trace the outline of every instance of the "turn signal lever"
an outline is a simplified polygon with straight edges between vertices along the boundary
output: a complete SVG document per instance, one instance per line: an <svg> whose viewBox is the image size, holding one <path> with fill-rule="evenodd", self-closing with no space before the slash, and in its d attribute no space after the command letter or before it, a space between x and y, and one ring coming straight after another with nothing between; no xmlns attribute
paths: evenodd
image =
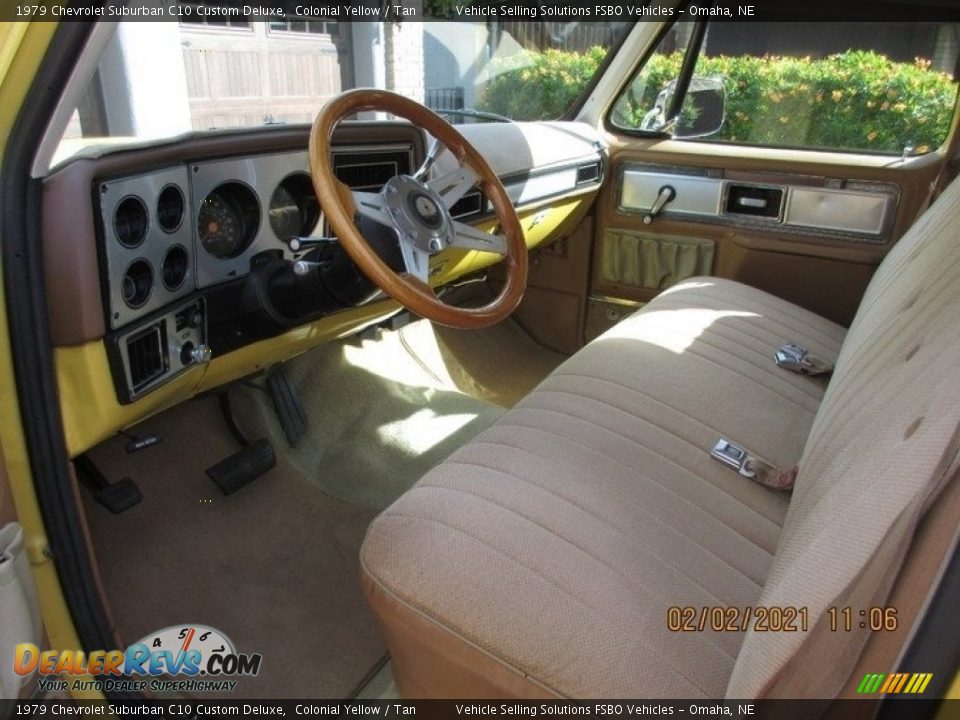
<svg viewBox="0 0 960 720"><path fill-rule="evenodd" d="M336 237L293 237L288 240L287 244L291 252L297 253L308 249L325 245L339 242Z"/></svg>
<svg viewBox="0 0 960 720"><path fill-rule="evenodd" d="M649 211L643 218L643 222L648 225L652 223L654 218L662 211L666 204L673 200L676 196L676 191L671 185L663 185L660 189L657 197Z"/></svg>

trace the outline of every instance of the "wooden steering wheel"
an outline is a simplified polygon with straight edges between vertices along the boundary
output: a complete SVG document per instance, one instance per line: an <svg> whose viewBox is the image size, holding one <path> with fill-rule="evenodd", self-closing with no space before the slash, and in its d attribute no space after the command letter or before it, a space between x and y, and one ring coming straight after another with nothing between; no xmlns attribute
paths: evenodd
<svg viewBox="0 0 960 720"><path fill-rule="evenodd" d="M313 125L308 146L313 185L332 228L346 252L373 283L414 313L445 326L468 329L490 326L507 317L518 306L526 286L528 271L528 254L522 230L514 207L499 179L480 154L451 124L420 104L395 93L368 88L344 92L323 107ZM401 174L391 179L379 193L353 191L335 177L331 162L332 132L343 117L354 113L374 110L390 112L428 131L460 161L456 170L425 181ZM440 301L430 285L430 257L450 246L499 253L506 264L506 281L499 295L481 308L459 308ZM491 235L452 219L449 209L476 184L491 202L500 224L500 232ZM357 225L360 216L392 229L396 233L406 272L395 272L364 238Z"/></svg>

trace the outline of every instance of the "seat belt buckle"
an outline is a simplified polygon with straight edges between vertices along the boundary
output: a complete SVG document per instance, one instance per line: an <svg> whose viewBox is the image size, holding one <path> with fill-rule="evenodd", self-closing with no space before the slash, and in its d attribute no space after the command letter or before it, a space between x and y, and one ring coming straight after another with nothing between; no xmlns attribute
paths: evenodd
<svg viewBox="0 0 960 720"><path fill-rule="evenodd" d="M774 354L775 363L780 367L795 372L802 372L803 364L809 353L805 347L795 343L785 343Z"/></svg>
<svg viewBox="0 0 960 720"><path fill-rule="evenodd" d="M784 343L774 354L774 359L777 366L796 373L811 376L816 376L830 374L834 368L831 364L810 355L805 347L796 343Z"/></svg>
<svg viewBox="0 0 960 720"><path fill-rule="evenodd" d="M776 467L752 455L744 448L721 437L715 444L710 453L711 457L732 469L742 476L755 481L765 486L780 490L789 490L793 487L798 471L796 466L787 471L783 471Z"/></svg>
<svg viewBox="0 0 960 720"><path fill-rule="evenodd" d="M721 438L717 441L710 454L715 459L741 474L743 474L748 457L746 450L740 446Z"/></svg>

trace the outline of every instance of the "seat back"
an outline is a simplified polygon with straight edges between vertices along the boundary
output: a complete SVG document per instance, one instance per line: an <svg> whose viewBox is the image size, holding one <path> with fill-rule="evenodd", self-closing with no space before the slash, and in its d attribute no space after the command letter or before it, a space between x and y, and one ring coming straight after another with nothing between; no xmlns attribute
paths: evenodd
<svg viewBox="0 0 960 720"><path fill-rule="evenodd" d="M842 688L871 632L859 627L859 610L884 604L922 514L956 471L960 417L960 182L954 182L891 251L876 272L848 334L804 450L791 504L759 605L802 608L807 610L810 632L748 632L728 686L728 697L784 696L833 697ZM852 632L832 632L829 626L829 608L852 607L856 620Z"/></svg>

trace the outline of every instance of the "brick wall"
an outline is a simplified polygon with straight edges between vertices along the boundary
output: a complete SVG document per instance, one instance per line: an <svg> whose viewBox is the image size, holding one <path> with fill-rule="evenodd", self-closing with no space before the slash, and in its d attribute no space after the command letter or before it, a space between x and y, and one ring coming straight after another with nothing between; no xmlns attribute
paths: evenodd
<svg viewBox="0 0 960 720"><path fill-rule="evenodd" d="M424 102L424 71L423 22L387 22L384 29L385 43L385 71L387 88L420 102Z"/></svg>

